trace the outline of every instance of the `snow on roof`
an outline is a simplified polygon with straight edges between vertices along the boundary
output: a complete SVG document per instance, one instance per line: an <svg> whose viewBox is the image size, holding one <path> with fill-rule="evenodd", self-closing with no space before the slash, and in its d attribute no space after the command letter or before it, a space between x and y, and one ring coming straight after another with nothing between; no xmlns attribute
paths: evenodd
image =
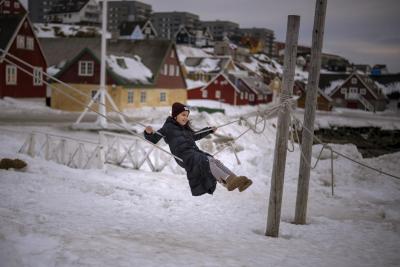
<svg viewBox="0 0 400 267"><path fill-rule="evenodd" d="M219 58L202 58L199 65L193 66L189 66L185 64L185 67L188 72L194 72L198 71L207 72L217 72L221 70L220 65L221 59Z"/></svg>
<svg viewBox="0 0 400 267"><path fill-rule="evenodd" d="M203 86L207 85L207 82L201 81L199 80L195 81L197 80L186 79L187 88L188 90L200 87L205 87Z"/></svg>
<svg viewBox="0 0 400 267"><path fill-rule="evenodd" d="M324 93L329 96L333 91L335 88L343 84L344 80L340 79L339 80L335 80L331 81L328 87L324 88L323 89Z"/></svg>
<svg viewBox="0 0 400 267"><path fill-rule="evenodd" d="M177 50L179 61L182 63L184 63L186 58L189 57L209 57L209 54L208 54L201 49L200 48L196 48L184 45L177 45Z"/></svg>
<svg viewBox="0 0 400 267"><path fill-rule="evenodd" d="M145 66L142 62L140 56L135 56L134 58L118 56L111 55L107 57L107 63L112 70L117 74L122 77L130 81L135 82L139 82L143 84L149 84L152 78L153 74L150 69Z"/></svg>
<svg viewBox="0 0 400 267"><path fill-rule="evenodd" d="M34 29L36 34L38 38L53 38L68 37L72 37L81 36L86 34L88 36L86 37L101 36L101 28L92 26L83 26L68 24L46 23L34 23ZM111 34L107 33L107 38L111 38Z"/></svg>

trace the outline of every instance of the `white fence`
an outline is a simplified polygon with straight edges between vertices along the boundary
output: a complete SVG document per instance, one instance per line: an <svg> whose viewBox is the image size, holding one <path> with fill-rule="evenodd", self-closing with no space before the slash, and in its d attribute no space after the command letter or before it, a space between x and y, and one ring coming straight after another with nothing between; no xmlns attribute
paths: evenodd
<svg viewBox="0 0 400 267"><path fill-rule="evenodd" d="M95 168L103 168L105 163L128 168L146 170L156 172L160 172L169 168L172 173L184 174L184 170L179 167L172 156L159 150L135 136L110 132L101 131L99 134L99 142L81 140L63 136L46 133L36 132L30 133L25 142L18 151L34 157L38 157L74 168L82 169ZM167 151L169 150L164 141L160 140L159 145L163 146Z"/></svg>
<svg viewBox="0 0 400 267"><path fill-rule="evenodd" d="M25 142L19 150L19 153L24 153L29 155L32 157L38 157L74 168L84 169L89 168L102 168L104 165L104 154L103 147L98 143L90 141L86 141L52 134L39 132L31 132Z"/></svg>
<svg viewBox="0 0 400 267"><path fill-rule="evenodd" d="M154 172L159 172L164 170L168 167L174 173L184 173L182 169L178 166L172 156L157 149L153 146L145 142L139 138L132 135L114 133L112 132L105 132L103 131L99 133L100 142L105 149L105 163L136 169L150 170ZM167 150L170 150L162 139L158 144Z"/></svg>

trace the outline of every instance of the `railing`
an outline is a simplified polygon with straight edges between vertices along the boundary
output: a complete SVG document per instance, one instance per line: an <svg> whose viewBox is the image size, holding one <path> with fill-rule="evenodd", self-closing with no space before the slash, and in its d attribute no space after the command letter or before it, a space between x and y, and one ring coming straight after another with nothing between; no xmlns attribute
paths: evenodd
<svg viewBox="0 0 400 267"><path fill-rule="evenodd" d="M91 168L103 168L104 164L104 153L103 148L99 143L62 136L47 133L35 132L31 132L25 142L19 150L19 153L24 153L29 155L32 157L38 157L74 168L84 169Z"/></svg>
<svg viewBox="0 0 400 267"><path fill-rule="evenodd" d="M365 98L361 95L360 94L358 100L363 104L366 109L366 110L370 111L374 111L374 106Z"/></svg>
<svg viewBox="0 0 400 267"><path fill-rule="evenodd" d="M144 142L135 136L110 132L102 131L99 134L100 142L105 149L105 163L116 165L129 168L148 170L155 172L159 172L165 170L168 166L172 172L182 174L184 173L183 169L177 165L173 157L168 154L164 153L150 144ZM163 140L160 140L159 145L167 149L167 146Z"/></svg>
<svg viewBox="0 0 400 267"><path fill-rule="evenodd" d="M365 109L369 111L373 111L374 110L374 106L365 98L360 94L358 93L348 93L345 95L345 99L348 100L356 100L360 102L365 108Z"/></svg>

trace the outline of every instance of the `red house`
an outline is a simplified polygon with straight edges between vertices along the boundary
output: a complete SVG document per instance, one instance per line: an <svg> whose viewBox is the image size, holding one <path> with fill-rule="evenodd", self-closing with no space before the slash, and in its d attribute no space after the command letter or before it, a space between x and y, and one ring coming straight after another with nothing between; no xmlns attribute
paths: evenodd
<svg viewBox="0 0 400 267"><path fill-rule="evenodd" d="M383 111L386 107L387 101L386 97L381 90L370 77L354 72L339 86L334 89L329 95L333 100L335 106L348 108L355 109L361 109L371 111Z"/></svg>
<svg viewBox="0 0 400 267"><path fill-rule="evenodd" d="M244 86L239 87L234 84L224 73L220 73L220 74L216 76L205 86L201 88L200 87L191 89L188 90L188 99L197 100L211 100L220 101L232 105L246 105L250 104L251 100L255 98L254 92L250 89Z"/></svg>
<svg viewBox="0 0 400 267"><path fill-rule="evenodd" d="M23 5L17 0L0 0L0 14L3 15L23 15L27 14L27 12Z"/></svg>
<svg viewBox="0 0 400 267"><path fill-rule="evenodd" d="M16 98L37 97L45 97L46 90L46 86L43 82L42 72L47 69L47 63L39 43L34 33L33 28L26 11L18 1L4 0L0 2L0 34L0 56L0 98L7 96ZM11 54L32 65L33 69L16 62L7 53ZM9 60L29 71L33 76L27 74L6 60Z"/></svg>

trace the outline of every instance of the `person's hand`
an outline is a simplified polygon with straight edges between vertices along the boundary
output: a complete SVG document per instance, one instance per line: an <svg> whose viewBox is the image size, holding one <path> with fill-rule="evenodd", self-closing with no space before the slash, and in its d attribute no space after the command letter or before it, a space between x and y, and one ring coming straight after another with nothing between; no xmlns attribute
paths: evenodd
<svg viewBox="0 0 400 267"><path fill-rule="evenodd" d="M152 134L154 130L153 129L151 126L147 126L145 129L146 133L148 134Z"/></svg>

